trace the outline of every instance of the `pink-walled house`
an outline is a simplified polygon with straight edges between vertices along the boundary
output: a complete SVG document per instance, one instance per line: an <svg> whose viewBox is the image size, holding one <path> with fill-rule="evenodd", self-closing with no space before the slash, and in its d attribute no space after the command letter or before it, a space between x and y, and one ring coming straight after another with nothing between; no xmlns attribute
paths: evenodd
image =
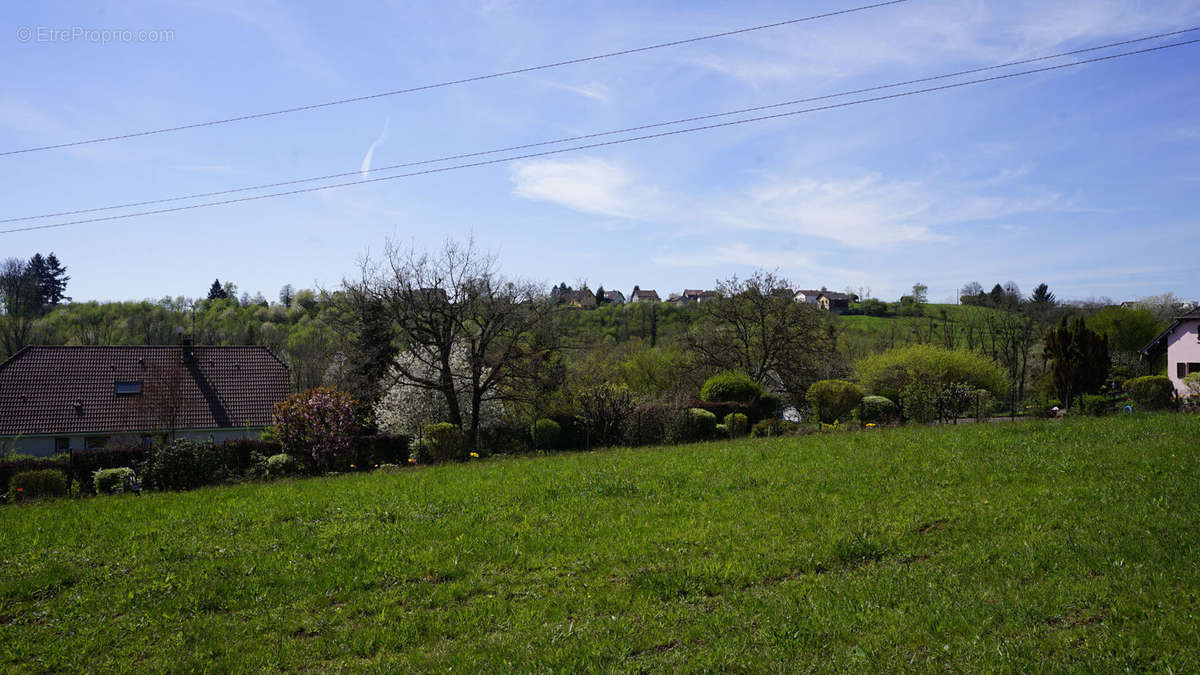
<svg viewBox="0 0 1200 675"><path fill-rule="evenodd" d="M1177 318L1169 327L1142 350L1143 355L1159 353L1165 348L1167 359L1168 376L1174 385L1178 394L1184 396L1190 393L1183 383L1183 378L1190 373L1200 372L1200 307L1184 315Z"/></svg>

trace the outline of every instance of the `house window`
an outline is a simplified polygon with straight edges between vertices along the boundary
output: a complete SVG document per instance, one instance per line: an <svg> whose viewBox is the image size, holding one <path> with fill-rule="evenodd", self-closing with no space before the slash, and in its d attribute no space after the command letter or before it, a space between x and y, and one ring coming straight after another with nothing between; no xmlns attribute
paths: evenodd
<svg viewBox="0 0 1200 675"><path fill-rule="evenodd" d="M142 393L142 381L115 381L115 394L119 396L138 395Z"/></svg>
<svg viewBox="0 0 1200 675"><path fill-rule="evenodd" d="M1187 363L1187 371L1185 375L1189 373L1200 373L1200 363Z"/></svg>
<svg viewBox="0 0 1200 675"><path fill-rule="evenodd" d="M100 450L104 448L108 440L108 436L93 436L89 437L86 437L84 445L86 450Z"/></svg>
<svg viewBox="0 0 1200 675"><path fill-rule="evenodd" d="M70 437L56 437L54 440L55 448L55 452L58 453L69 452L70 448Z"/></svg>

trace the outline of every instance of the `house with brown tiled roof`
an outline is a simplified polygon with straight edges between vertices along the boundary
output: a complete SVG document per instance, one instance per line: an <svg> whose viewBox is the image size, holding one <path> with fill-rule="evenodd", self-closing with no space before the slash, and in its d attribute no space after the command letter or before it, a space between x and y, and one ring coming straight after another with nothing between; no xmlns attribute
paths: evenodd
<svg viewBox="0 0 1200 675"><path fill-rule="evenodd" d="M636 287L631 294L629 302L631 303L644 302L661 302L660 297L655 290L642 290Z"/></svg>
<svg viewBox="0 0 1200 675"><path fill-rule="evenodd" d="M799 303L814 304L827 311L845 310L849 307L850 298L848 294L824 290L802 290L795 291L794 300Z"/></svg>
<svg viewBox="0 0 1200 675"><path fill-rule="evenodd" d="M42 456L73 450L102 448L114 436L148 439L152 437L212 439L218 441L258 436L271 422L273 405L291 393L290 371L268 348L255 346L199 347L186 344L177 346L53 346L25 347L0 365L0 449Z"/></svg>
<svg viewBox="0 0 1200 675"><path fill-rule="evenodd" d="M585 287L576 291L571 291L559 297L560 304L587 309L591 309L597 307L597 296L590 290Z"/></svg>
<svg viewBox="0 0 1200 675"><path fill-rule="evenodd" d="M817 303L823 309L827 311L834 311L848 309L850 301L850 296L844 293L829 291L822 291L819 296Z"/></svg>

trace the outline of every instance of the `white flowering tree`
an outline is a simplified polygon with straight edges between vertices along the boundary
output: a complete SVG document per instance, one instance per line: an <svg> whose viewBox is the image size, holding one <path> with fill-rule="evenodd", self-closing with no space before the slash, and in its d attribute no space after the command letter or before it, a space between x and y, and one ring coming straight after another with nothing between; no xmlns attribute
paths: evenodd
<svg viewBox="0 0 1200 675"><path fill-rule="evenodd" d="M388 372L386 383L390 383L374 408L377 426L386 433L418 436L426 424L451 421L450 406L442 388L420 383L440 381L440 369L436 368L427 348L418 346L402 351ZM472 380L466 348L456 345L452 351L449 365L457 404L460 411L471 411ZM479 409L477 424L468 426L480 429L493 428L499 424L504 414L503 402L488 395L482 399ZM485 366L482 376L486 379L490 374Z"/></svg>
<svg viewBox="0 0 1200 675"><path fill-rule="evenodd" d="M374 353L388 352L385 359L365 359L362 364L381 367L379 391L395 390L388 403L380 405L383 425L417 426L424 413L438 412L440 419L460 429L467 438L476 439L479 431L498 415L500 401L518 395L522 385L542 379L551 353L560 342L545 335L555 306L535 283L501 276L494 257L477 251L471 239L463 245L448 240L440 251L428 252L388 242L382 261L362 260L360 281L345 280L337 298L350 310L345 315L361 324L351 330ZM390 381L382 377L390 365ZM415 414L404 409L409 402ZM440 400L430 395L440 393Z"/></svg>

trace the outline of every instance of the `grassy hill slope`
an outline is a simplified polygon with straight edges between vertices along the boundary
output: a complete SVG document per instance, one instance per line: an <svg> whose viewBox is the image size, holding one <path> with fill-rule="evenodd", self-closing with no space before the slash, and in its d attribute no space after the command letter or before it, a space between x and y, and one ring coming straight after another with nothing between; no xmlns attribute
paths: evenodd
<svg viewBox="0 0 1200 675"><path fill-rule="evenodd" d="M1200 589L1200 418L1165 416L921 428L508 459L372 474L0 508L0 665L22 670L302 668L639 670L676 668L765 670L826 669L1082 670L1153 669L1196 670Z"/></svg>

